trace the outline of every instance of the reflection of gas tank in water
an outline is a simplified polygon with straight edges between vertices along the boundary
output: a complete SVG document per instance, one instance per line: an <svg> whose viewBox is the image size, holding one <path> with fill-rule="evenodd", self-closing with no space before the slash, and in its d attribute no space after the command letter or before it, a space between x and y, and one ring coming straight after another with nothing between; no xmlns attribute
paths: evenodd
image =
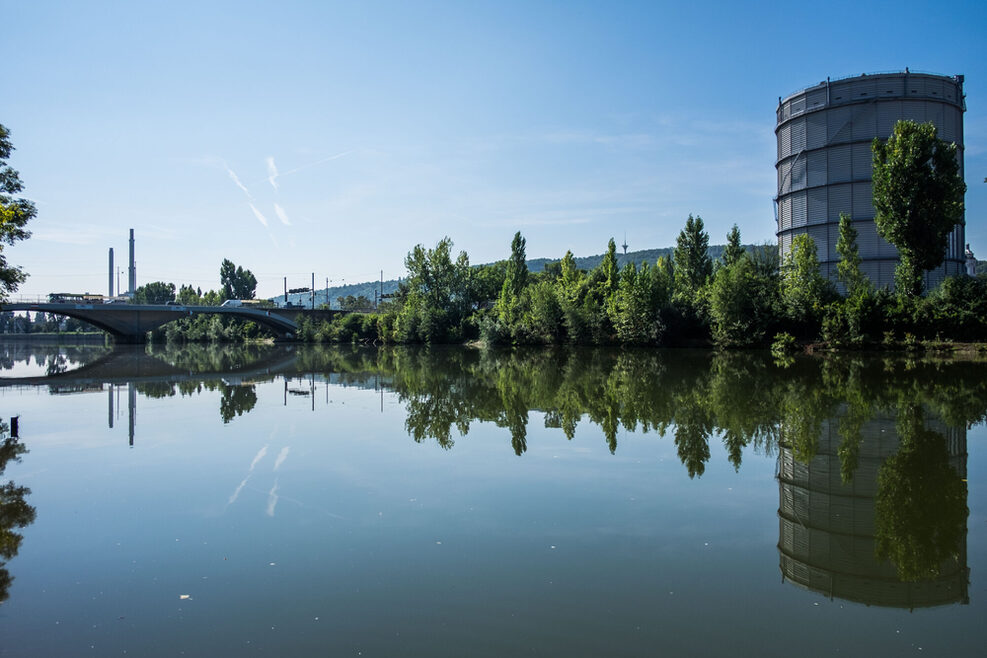
<svg viewBox="0 0 987 658"><path fill-rule="evenodd" d="M823 422L815 455L805 464L798 461L783 429L777 469L779 484L779 556L783 579L829 596L877 606L913 608L969 602L965 512L958 544L947 548L952 557L936 561L934 573L923 579L901 578L902 566L877 557L882 521L878 516L882 471L903 448L895 416L882 411L861 425L859 443L843 440L838 421L847 414L843 404L838 417ZM950 428L938 420L927 420L928 435L941 442L942 459L960 487L966 476L966 428Z"/></svg>

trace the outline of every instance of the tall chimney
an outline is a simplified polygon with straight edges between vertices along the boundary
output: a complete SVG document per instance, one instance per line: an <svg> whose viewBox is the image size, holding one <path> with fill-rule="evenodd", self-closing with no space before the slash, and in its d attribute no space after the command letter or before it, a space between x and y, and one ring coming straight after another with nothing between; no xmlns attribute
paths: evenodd
<svg viewBox="0 0 987 658"><path fill-rule="evenodd" d="M135 252L134 229L130 228L129 249L129 269L128 290L128 294L132 296L136 290L136 279L135 256Z"/></svg>
<svg viewBox="0 0 987 658"><path fill-rule="evenodd" d="M109 248L108 263L108 284L109 282L108 290L109 290L108 294L109 298L114 296L114 251L112 247Z"/></svg>

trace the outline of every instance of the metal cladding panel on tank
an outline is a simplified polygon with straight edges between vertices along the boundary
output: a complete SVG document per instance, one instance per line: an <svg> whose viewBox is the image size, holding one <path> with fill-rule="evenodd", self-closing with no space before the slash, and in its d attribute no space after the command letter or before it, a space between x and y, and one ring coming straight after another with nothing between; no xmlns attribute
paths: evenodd
<svg viewBox="0 0 987 658"><path fill-rule="evenodd" d="M865 75L821 83L781 99L777 111L777 235L782 256L789 252L793 236L806 233L816 238L822 270L834 277L839 256L834 250L840 213L850 213L856 224L863 270L878 287L893 285L893 267L898 258L897 250L877 235L871 182L873 161L872 144L875 138L887 139L898 120L933 121L941 139L957 143L961 176L963 171L963 77L905 72ZM952 232L944 264L926 276L927 286L963 269L965 233L962 223Z"/></svg>

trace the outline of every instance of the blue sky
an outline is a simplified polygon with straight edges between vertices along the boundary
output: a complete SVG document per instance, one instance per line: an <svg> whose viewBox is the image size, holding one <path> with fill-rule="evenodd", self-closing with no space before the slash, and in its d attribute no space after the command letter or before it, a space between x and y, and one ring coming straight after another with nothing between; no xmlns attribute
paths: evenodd
<svg viewBox="0 0 987 658"><path fill-rule="evenodd" d="M271 2L65 3L0 0L5 58L0 115L17 149L11 158L39 212L30 240L6 249L7 258L31 274L21 293L106 292L107 249L114 246L117 264L125 268L128 228L137 230L138 283L161 280L215 289L223 257L254 271L263 297L307 284L313 271L319 286L402 276L404 255L418 242L430 246L446 235L477 264L505 258L515 230L526 236L528 257L600 254L611 236L635 249L671 246L689 213L701 215L716 244L736 222L746 242L774 241L774 121L778 98L827 78L902 69L966 75L967 238L980 259L987 253L987 2L682 3L678 2Z"/></svg>

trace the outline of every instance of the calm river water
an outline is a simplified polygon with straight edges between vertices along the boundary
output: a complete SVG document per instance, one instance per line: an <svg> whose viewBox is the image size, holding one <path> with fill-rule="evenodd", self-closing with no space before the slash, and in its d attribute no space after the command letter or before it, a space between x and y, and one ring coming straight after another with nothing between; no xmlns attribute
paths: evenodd
<svg viewBox="0 0 987 658"><path fill-rule="evenodd" d="M0 343L0 486L0 655L281 656L977 656L987 647L987 429L987 362L892 358L802 358L782 365L763 355L676 351L397 349L269 347L200 347L117 350Z"/></svg>

